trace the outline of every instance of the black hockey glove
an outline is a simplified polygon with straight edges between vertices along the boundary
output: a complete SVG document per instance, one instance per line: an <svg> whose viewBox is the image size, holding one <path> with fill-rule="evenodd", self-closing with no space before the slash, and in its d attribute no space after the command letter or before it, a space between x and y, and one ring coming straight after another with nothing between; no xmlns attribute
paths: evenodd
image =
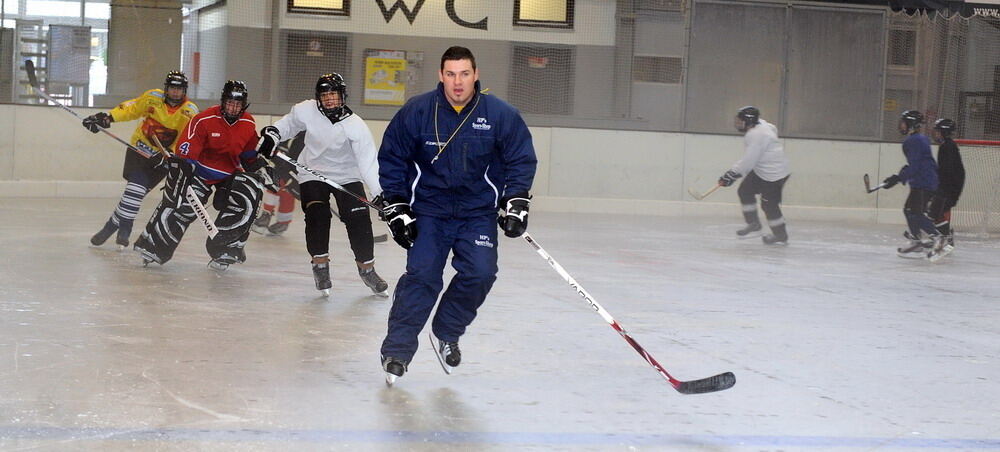
<svg viewBox="0 0 1000 452"><path fill-rule="evenodd" d="M98 133L101 128L106 129L110 128L113 118L111 115L105 112L100 112L83 119L82 123L84 127L93 133Z"/></svg>
<svg viewBox="0 0 1000 452"><path fill-rule="evenodd" d="M736 172L732 170L728 170L724 175L720 177L718 181L718 185L725 187L729 187L738 179L743 176L741 174Z"/></svg>
<svg viewBox="0 0 1000 452"><path fill-rule="evenodd" d="M529 206L531 197L528 193L524 192L513 196L503 198L499 204L504 210L502 214L498 218L499 225L507 237L514 238L519 237L525 233L528 223Z"/></svg>
<svg viewBox="0 0 1000 452"><path fill-rule="evenodd" d="M411 249L417 236L417 231L414 215L409 205L404 198L394 197L381 201L382 209L380 213L380 218L388 223L389 230L393 238L399 245L405 249Z"/></svg>
<svg viewBox="0 0 1000 452"><path fill-rule="evenodd" d="M895 174L886 178L883 182L884 188L888 189L898 184L901 180L899 176Z"/></svg>
<svg viewBox="0 0 1000 452"><path fill-rule="evenodd" d="M260 133L261 137L257 145L257 153L263 157L270 158L281 139L278 129L273 126L268 126L263 128L262 128Z"/></svg>

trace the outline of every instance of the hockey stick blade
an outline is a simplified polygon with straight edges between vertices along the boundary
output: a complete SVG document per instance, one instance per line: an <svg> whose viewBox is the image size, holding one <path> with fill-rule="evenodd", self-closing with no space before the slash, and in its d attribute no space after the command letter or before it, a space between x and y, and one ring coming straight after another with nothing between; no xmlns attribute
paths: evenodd
<svg viewBox="0 0 1000 452"><path fill-rule="evenodd" d="M696 394L714 392L731 388L735 383L735 376L730 372L702 379L690 381L684 381L678 380L669 374L666 369L655 360L635 339L631 337L619 323L550 255L546 252L536 240L525 232L521 237L564 279L577 294L581 296L595 312L599 315L662 377L669 382L674 389L683 394Z"/></svg>
<svg viewBox="0 0 1000 452"><path fill-rule="evenodd" d="M39 84L36 76L34 62L31 60L25 60L25 68L28 78L30 85L37 90L39 89Z"/></svg>
<svg viewBox="0 0 1000 452"><path fill-rule="evenodd" d="M885 186L885 183L880 184L874 188L870 186L870 176L866 173L863 177L865 188L867 193L871 193L886 187Z"/></svg>
<svg viewBox="0 0 1000 452"><path fill-rule="evenodd" d="M696 192L691 188L688 189L688 193L695 199L700 201L704 199L721 187L722 186L717 184L713 187L705 192L700 194Z"/></svg>
<svg viewBox="0 0 1000 452"><path fill-rule="evenodd" d="M696 192L693 188L689 188L688 191L689 195L693 198L697 200L702 200L703 198L700 193Z"/></svg>
<svg viewBox="0 0 1000 452"><path fill-rule="evenodd" d="M682 382L676 386L677 391L683 394L700 394L720 391L728 389L735 385L735 375L731 372L725 372L725 373L702 379Z"/></svg>

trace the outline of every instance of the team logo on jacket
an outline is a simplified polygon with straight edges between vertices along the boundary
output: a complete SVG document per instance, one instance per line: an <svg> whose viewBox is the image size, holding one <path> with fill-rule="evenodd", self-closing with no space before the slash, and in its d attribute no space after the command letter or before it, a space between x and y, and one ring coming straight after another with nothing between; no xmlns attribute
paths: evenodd
<svg viewBox="0 0 1000 452"><path fill-rule="evenodd" d="M489 235L480 235L478 240L474 240L475 245L490 248L494 248L494 244L491 241Z"/></svg>
<svg viewBox="0 0 1000 452"><path fill-rule="evenodd" d="M472 125L473 128L479 130L490 130L492 127L492 125L488 124L486 118L482 117L477 117L475 121Z"/></svg>

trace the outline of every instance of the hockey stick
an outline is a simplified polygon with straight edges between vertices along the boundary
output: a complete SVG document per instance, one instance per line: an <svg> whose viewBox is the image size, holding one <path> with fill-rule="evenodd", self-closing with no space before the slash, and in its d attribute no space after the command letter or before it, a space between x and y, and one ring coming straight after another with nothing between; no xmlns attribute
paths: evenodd
<svg viewBox="0 0 1000 452"><path fill-rule="evenodd" d="M871 193L880 189L885 188L885 183L880 184L877 186L871 188L869 175L866 173L863 177L865 188L867 193Z"/></svg>
<svg viewBox="0 0 1000 452"><path fill-rule="evenodd" d="M681 381L674 378L642 347L615 320L602 306L597 303L591 295L570 276L566 270L551 257L527 232L522 236L549 265L580 295L584 298L591 307L616 331L665 379L679 392L683 394L696 394L720 391L731 388L735 383L735 375L731 372L727 372L703 379L687 381Z"/></svg>
<svg viewBox="0 0 1000 452"><path fill-rule="evenodd" d="M301 168L319 177L323 177L312 170L296 161L292 160L283 152L276 152L276 155L280 155L280 158L291 164L297 168ZM377 212L382 210L354 194L346 190L341 186L331 181L323 180L325 182L330 184L341 191L349 194L353 197L364 203L368 206L376 209ZM388 241L388 235L383 233L379 235L373 235L373 239L375 243L384 242ZM338 221L342 219L337 211L331 207L330 211L333 216L337 217ZM289 147L284 143L278 146L278 151L288 151ZM293 196L301 202L300 196L295 195L292 191Z"/></svg>
<svg viewBox="0 0 1000 452"><path fill-rule="evenodd" d="M201 221L206 230L209 237L214 238L219 232L205 207L198 198L196 193L190 185L186 188L185 197L197 216ZM155 134L151 138L164 156L170 157L173 154L165 148Z"/></svg>
<svg viewBox="0 0 1000 452"><path fill-rule="evenodd" d="M706 192L702 194L697 193L693 188L688 188L688 192L694 199L698 200L702 200L710 195L722 186L717 184Z"/></svg>
<svg viewBox="0 0 1000 452"><path fill-rule="evenodd" d="M351 196L367 206L381 213L381 208L370 201L363 198L347 190L347 189L319 173L289 157L285 154L277 151L274 155L301 170L307 172L336 189Z"/></svg>
<svg viewBox="0 0 1000 452"><path fill-rule="evenodd" d="M63 109L82 121L86 119L68 107L59 102L40 89L39 83L36 76L34 64L32 60L25 60L25 69L28 76L29 82L37 95ZM154 153L142 150L134 146L115 135L108 130L95 124L100 130L112 138L124 145L129 149L142 155L147 158L153 157Z"/></svg>
<svg viewBox="0 0 1000 452"><path fill-rule="evenodd" d="M207 210L201 202L193 188L189 185L185 192L185 197L204 226L210 238L214 238L219 232L213 221L211 220Z"/></svg>

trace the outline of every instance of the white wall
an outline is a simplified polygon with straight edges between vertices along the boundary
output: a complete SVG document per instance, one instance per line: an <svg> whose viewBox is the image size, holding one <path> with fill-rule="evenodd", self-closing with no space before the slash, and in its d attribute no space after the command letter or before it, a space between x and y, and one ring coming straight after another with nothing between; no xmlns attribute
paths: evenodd
<svg viewBox="0 0 1000 452"><path fill-rule="evenodd" d="M717 178L743 153L739 136L629 131L535 127L531 129L539 161L533 192L536 210L602 213L636 213L662 215L738 214L736 189L721 189L704 201L696 202L686 193L689 187L701 192L715 185ZM118 197L125 183L120 178L123 147L102 134L91 134L81 127L77 119L56 107L0 105L0 197ZM898 143L887 143L785 139L784 144L792 165L792 174L784 193L785 210L790 218L902 223L901 209L907 190L898 189L866 194L862 188L862 174L869 173L875 183L898 171L905 161ZM136 123L113 123L112 132L128 140ZM388 122L368 121L378 144ZM261 128L277 118L260 115L256 120ZM79 109L80 114L91 114L99 110Z"/></svg>

